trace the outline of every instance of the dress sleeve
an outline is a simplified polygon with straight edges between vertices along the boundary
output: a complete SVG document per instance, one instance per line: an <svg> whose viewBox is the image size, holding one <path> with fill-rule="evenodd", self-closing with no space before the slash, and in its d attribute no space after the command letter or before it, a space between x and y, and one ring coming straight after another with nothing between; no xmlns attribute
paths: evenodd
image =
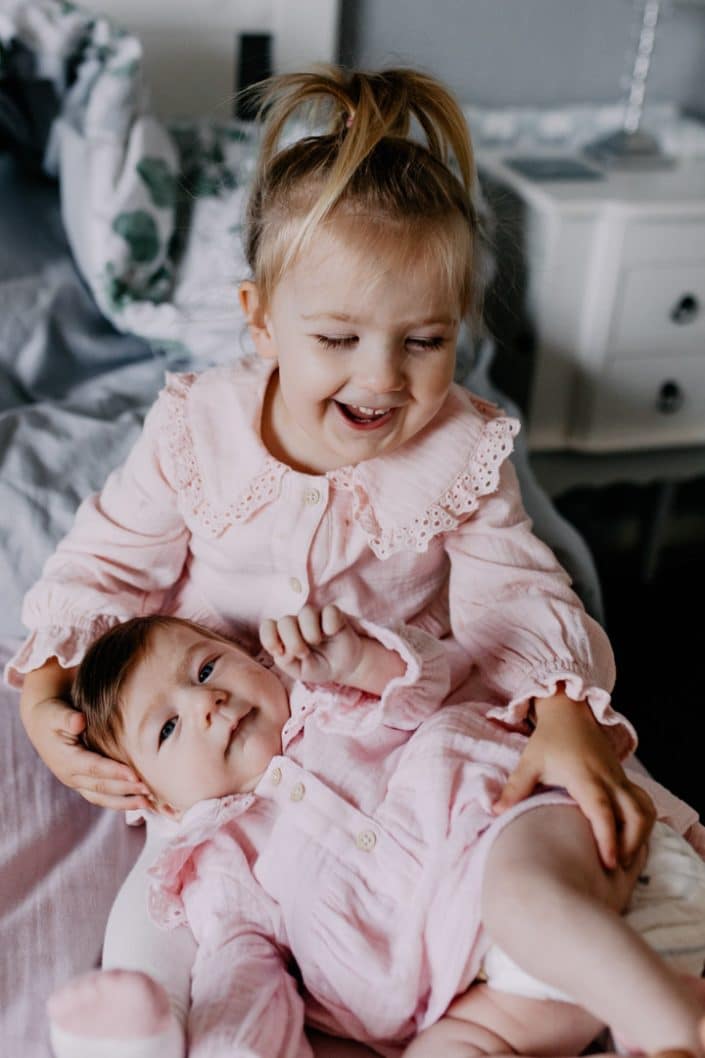
<svg viewBox="0 0 705 1058"><path fill-rule="evenodd" d="M235 830L239 817L251 807L255 796L250 794L203 801L189 810L149 871L148 907L150 915L160 928L171 929L187 924L197 941L197 954L192 970L189 1021L189 1058L314 1058L304 1032L304 1005L293 976L288 972L288 950L277 941L283 936L279 909L256 881Z"/></svg>
<svg viewBox="0 0 705 1058"><path fill-rule="evenodd" d="M313 1058L313 1052L304 1033L304 1006L295 981L286 968L283 956L272 941L243 924L233 924L217 945L210 944L199 949L192 973L191 1007L189 1017L189 1058Z"/></svg>
<svg viewBox="0 0 705 1058"><path fill-rule="evenodd" d="M72 528L47 561L41 577L24 598L22 619L31 634L6 669L6 677L13 685L20 685L24 674L40 666L53 655L65 668L78 664L90 643L111 625L135 615L157 611L181 574L188 552L189 535L177 502L177 492L170 479L166 424L169 408L163 394L148 413L142 432L125 463L111 474L101 492L86 499L79 508Z"/></svg>
<svg viewBox="0 0 705 1058"><path fill-rule="evenodd" d="M350 732L360 735L382 725L404 730L414 730L427 717L439 708L447 694L450 685L448 653L443 644L420 629L408 625L392 630L360 619L356 624L364 634L377 640L388 649L398 653L405 664L405 672L390 681L380 698L352 688L332 684L327 688L315 688L312 693L305 685L294 685L291 697L292 715L296 715L300 697L313 693L316 699L318 722L329 731Z"/></svg>
<svg viewBox="0 0 705 1058"><path fill-rule="evenodd" d="M488 714L510 725L524 721L532 698L551 696L563 682L567 696L577 701L586 699L596 718L607 730L620 757L633 750L637 739L632 725L609 705L615 677L614 657L605 631L586 612L551 550L531 532L531 523L523 508L516 473L509 460L502 464L496 491L483 498L474 514L446 536L446 549L451 565L449 592L452 632L479 671L484 684L501 704Z"/></svg>

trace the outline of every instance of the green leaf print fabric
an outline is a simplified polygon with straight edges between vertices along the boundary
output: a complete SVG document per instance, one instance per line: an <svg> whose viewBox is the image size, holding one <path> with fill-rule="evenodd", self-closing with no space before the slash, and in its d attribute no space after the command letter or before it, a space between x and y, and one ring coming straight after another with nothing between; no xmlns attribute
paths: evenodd
<svg viewBox="0 0 705 1058"><path fill-rule="evenodd" d="M32 128L32 149L39 152L45 172L59 179L63 219L74 257L102 312L119 329L145 337L168 356L170 364L224 362L239 354L246 329L237 302L237 283L248 275L241 244L242 215L256 148L252 130L246 123L203 120L166 126L150 111L148 89L144 83L141 42L113 22L62 0L4 0L0 7L0 101L41 89L53 108L41 134Z"/></svg>

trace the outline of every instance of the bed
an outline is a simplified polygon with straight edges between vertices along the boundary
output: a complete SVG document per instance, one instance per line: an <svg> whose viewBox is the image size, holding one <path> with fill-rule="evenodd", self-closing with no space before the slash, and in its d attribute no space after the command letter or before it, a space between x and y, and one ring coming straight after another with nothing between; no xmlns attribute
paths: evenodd
<svg viewBox="0 0 705 1058"><path fill-rule="evenodd" d="M246 272L240 244L242 208L257 149L252 129L243 121L193 119L166 127L144 104L140 88L141 49L135 37L60 0L6 0L0 6L0 586L0 661L4 664L21 639L20 601L58 540L69 528L76 506L125 457L167 370L199 369L247 348L234 286ZM55 985L99 962L103 929L112 899L140 849L142 834L116 814L95 809L55 781L32 750L18 719L17 692L2 686L0 752L0 1052L7 1058L49 1058L44 1003ZM530 473L525 449L519 444L515 456L526 503L538 531L558 553L592 613L601 617L599 586L590 555L578 534L559 516ZM484 396L508 405L488 380L493 346L465 337L459 360L460 379ZM328 1056L363 1055L361 1048L328 1041L320 1051Z"/></svg>

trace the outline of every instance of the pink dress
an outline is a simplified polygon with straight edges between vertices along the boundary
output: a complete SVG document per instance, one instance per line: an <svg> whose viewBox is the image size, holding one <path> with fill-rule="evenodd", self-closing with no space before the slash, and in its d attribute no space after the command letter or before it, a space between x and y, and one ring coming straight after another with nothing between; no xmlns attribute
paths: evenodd
<svg viewBox="0 0 705 1058"><path fill-rule="evenodd" d="M65 667L77 664L96 635L120 619L161 610L189 617L228 635L254 634L262 618L298 612L307 600L317 606L333 601L346 611L381 624L412 623L437 636L454 635L452 684L514 724L522 721L532 697L549 695L561 679L574 699L587 698L599 721L610 724L609 694L615 677L612 653L604 632L586 613L551 551L532 534L509 457L518 424L456 385L433 423L404 446L387 455L318 476L296 472L270 456L260 438L261 409L273 362L253 358L197 375L172 375L146 419L144 429L126 463L109 477L101 493L83 501L73 528L47 562L42 577L26 596L22 619L32 633L7 668L6 677L15 685L54 654ZM617 746L620 753L631 747L629 736Z"/></svg>
<svg viewBox="0 0 705 1058"><path fill-rule="evenodd" d="M447 658L441 645L415 628L395 634L363 623L365 629L406 660L406 673L390 683L381 700L346 688L293 685L290 718L282 731L282 753L273 759L253 793L200 803L188 812L153 870L150 911L158 923L172 927L187 920L198 942L189 1026L191 1058L301 1058L312 1055L303 1033L304 1021L338 1035L364 1041L392 1054L406 1039L440 1018L455 995L467 989L476 975L488 943L479 920L479 897L486 855L496 835L518 814L539 804L567 800L561 791L545 791L498 818L490 808L524 747L525 737L488 720L472 703L439 707L448 687ZM686 830L698 817L674 798L675 825Z"/></svg>

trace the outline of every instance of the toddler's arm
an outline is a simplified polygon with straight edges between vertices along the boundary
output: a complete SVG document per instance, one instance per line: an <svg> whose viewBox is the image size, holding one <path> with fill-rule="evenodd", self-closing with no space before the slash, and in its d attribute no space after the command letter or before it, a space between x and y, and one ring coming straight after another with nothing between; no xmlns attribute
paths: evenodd
<svg viewBox="0 0 705 1058"><path fill-rule="evenodd" d="M260 636L263 647L271 654L277 666L294 679L314 683L338 683L375 695L381 695L391 680L404 674L406 666L401 656L378 641L358 632L335 605L327 605L320 611L308 604L297 616L288 615L278 620L265 620L260 627Z"/></svg>
<svg viewBox="0 0 705 1058"><path fill-rule="evenodd" d="M605 867L630 860L648 835L653 819L653 806L625 775L618 759L634 749L637 741L631 724L611 708L609 694L614 682L614 661L609 641L597 622L588 616L553 553L532 534L512 465L503 463L496 490L483 498L474 514L446 536L445 545L451 564L449 590L452 630L493 695L506 704L492 710L489 716L511 724L523 722L533 704L537 724L518 769L497 805L501 811L530 793L536 783L566 786L591 822Z"/></svg>
<svg viewBox="0 0 705 1058"><path fill-rule="evenodd" d="M590 823L603 864L612 869L619 864L628 867L649 835L656 816L654 805L647 792L627 777L605 732L598 724L585 702L576 702L560 692L553 696L535 701L536 727L516 769L509 779L494 809L500 813L529 796L538 783L565 787L575 800Z"/></svg>
<svg viewBox="0 0 705 1058"><path fill-rule="evenodd" d="M26 674L20 701L20 713L27 734L42 760L62 783L76 790L89 801L99 806L124 810L149 807L145 795L147 791L129 766L87 750L81 743L81 734L85 726L84 716L71 706L70 689L75 669L63 669L54 657L39 668Z"/></svg>
<svg viewBox="0 0 705 1058"><path fill-rule="evenodd" d="M14 686L23 686L21 712L27 733L45 763L63 783L78 790L87 799L102 806L123 809L144 807L142 788L128 767L83 749L79 741L84 724L81 714L70 710L70 688L73 671L88 646L109 624L161 608L164 594L179 580L188 551L188 535L174 489L165 470L164 439L169 413L169 394L163 395L149 413L142 433L124 464L110 475L99 495L89 497L80 505L73 527L44 566L42 577L28 592L23 605L23 621L33 633L8 666L7 677Z"/></svg>

